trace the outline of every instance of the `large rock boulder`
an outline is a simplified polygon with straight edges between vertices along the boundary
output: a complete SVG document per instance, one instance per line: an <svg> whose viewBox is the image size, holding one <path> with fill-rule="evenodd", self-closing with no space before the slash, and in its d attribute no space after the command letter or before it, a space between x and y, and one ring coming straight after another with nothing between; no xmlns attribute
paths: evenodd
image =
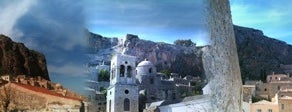
<svg viewBox="0 0 292 112"><path fill-rule="evenodd" d="M13 76L20 75L24 75L33 77L40 76L45 79L50 80L47 69L45 56L42 54L33 50L29 50L23 43L18 43L14 42L8 37L4 35L0 35L0 76L3 75L9 75Z"/></svg>
<svg viewBox="0 0 292 112"><path fill-rule="evenodd" d="M281 63L282 64L292 64L292 46L282 41L271 38L268 37L264 35L262 31L251 28L249 28L238 26L235 25L234 28L237 46L237 48L239 59L241 70L242 75L243 73L243 79L260 79L264 80L268 74L272 74L272 72L280 73L284 71L280 68Z"/></svg>

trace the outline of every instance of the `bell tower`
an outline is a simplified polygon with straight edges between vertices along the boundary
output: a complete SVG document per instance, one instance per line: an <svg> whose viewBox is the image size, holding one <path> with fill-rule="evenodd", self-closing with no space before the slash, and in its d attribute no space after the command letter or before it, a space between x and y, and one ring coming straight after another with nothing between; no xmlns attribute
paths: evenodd
<svg viewBox="0 0 292 112"><path fill-rule="evenodd" d="M138 91L138 87L136 83L136 57L127 55L119 54L118 54L113 57L111 61L110 80L110 85L107 91L107 112L138 112L138 98L139 94Z"/></svg>

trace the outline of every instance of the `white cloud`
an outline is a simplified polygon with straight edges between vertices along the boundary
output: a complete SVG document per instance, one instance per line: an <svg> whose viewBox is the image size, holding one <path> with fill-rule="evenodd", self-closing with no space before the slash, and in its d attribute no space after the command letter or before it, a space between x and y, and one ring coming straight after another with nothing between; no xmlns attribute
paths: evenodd
<svg viewBox="0 0 292 112"><path fill-rule="evenodd" d="M208 35L208 32L206 31L197 31L199 32L195 32L197 33L195 34L193 39L191 40L196 43L197 46L202 46L211 44L210 43L210 39Z"/></svg>
<svg viewBox="0 0 292 112"><path fill-rule="evenodd" d="M14 28L15 25L20 18L27 13L32 6L36 4L36 0L20 0L22 1L14 0L16 1L7 2L1 5L0 14L0 29L1 27L0 33L2 33L11 37L15 39L22 36L23 35L21 31L17 29Z"/></svg>

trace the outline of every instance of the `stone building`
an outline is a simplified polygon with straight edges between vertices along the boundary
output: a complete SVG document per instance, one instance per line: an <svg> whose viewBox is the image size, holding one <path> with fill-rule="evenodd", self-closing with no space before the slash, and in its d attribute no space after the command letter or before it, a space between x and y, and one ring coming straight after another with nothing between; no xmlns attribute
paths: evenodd
<svg viewBox="0 0 292 112"><path fill-rule="evenodd" d="M3 95L0 95L1 99L4 97L7 98L8 94L13 97L9 97L11 101L10 100L9 110L32 111L42 111L46 112L57 111L65 111L74 112L85 111L80 108L84 108L83 102L85 98L82 96L62 87L62 85L60 84L51 82L40 77L27 77L24 75L19 75L15 77L11 77L8 75L4 77L1 77L0 82L0 93ZM8 79L10 80L5 80Z"/></svg>
<svg viewBox="0 0 292 112"><path fill-rule="evenodd" d="M8 108L9 110L30 111L37 111L50 112L57 111L64 112L62 111L75 112L80 112L82 107L82 102L81 98L76 97L64 96L53 91L51 91L47 89L39 87L13 82L8 82L8 83L0 88L1 89L1 94L3 94L2 92L8 92L8 94L12 97L8 98L10 99L10 104Z"/></svg>
<svg viewBox="0 0 292 112"><path fill-rule="evenodd" d="M252 103L250 107L251 107L250 112L279 112L279 109L278 102L272 102L264 100L258 102Z"/></svg>
<svg viewBox="0 0 292 112"><path fill-rule="evenodd" d="M107 91L107 112L138 112L138 99L139 95L138 91L138 87L136 83L136 74L135 70L136 66L136 57L121 54L117 54L112 58L111 62L110 81L110 85Z"/></svg>
<svg viewBox="0 0 292 112"><path fill-rule="evenodd" d="M134 56L122 55L123 54L118 54L113 57L111 61L110 78L110 85L107 91L107 103L112 103L107 105L107 111L118 111L115 109L123 109L124 105L123 99L129 99L130 102L135 102L139 101L139 103L134 103L139 105L140 112L141 110L147 107L153 102L161 101L171 103L176 103L181 100L181 96L180 91L190 94L196 89L198 89L195 83L202 82L200 78L198 77L187 76L181 79L177 74L172 73L170 78L165 77L166 75L161 73L157 73L156 67L151 61L145 60L137 64ZM133 94L134 91L137 91L137 94ZM130 93L133 95L126 95ZM137 96L135 95L139 95L139 99Z"/></svg>
<svg viewBox="0 0 292 112"><path fill-rule="evenodd" d="M202 78L198 77L195 77L188 75L184 77L183 78L179 77L179 75L175 73L171 73L170 81L174 81L175 85L177 89L177 91L179 95L179 97L193 96L194 95L202 94L202 88L205 84L205 82L200 79Z"/></svg>
<svg viewBox="0 0 292 112"><path fill-rule="evenodd" d="M266 83L264 83L260 81L246 81L245 85L254 85L255 87L255 95L263 98L270 99L274 97L276 93L281 92L279 91L284 90L290 87L292 87L292 82L290 77L288 76L290 75L282 74L271 74L273 75L268 75L266 79ZM284 91L283 92L284 94Z"/></svg>
<svg viewBox="0 0 292 112"><path fill-rule="evenodd" d="M109 82L107 81L99 80L99 76L98 78L99 73L101 70L106 71L109 73L110 69L110 66L104 64L104 62L103 62L93 68L90 75L89 80L86 81L87 90L89 103L89 107L90 111L101 112L107 111L106 110L106 90L109 86Z"/></svg>
<svg viewBox="0 0 292 112"><path fill-rule="evenodd" d="M209 109L211 108L209 96L199 95L197 96L192 96L183 98L180 102L176 103L172 103L167 101L160 101L151 103L144 111L145 112L211 112Z"/></svg>
<svg viewBox="0 0 292 112"><path fill-rule="evenodd" d="M136 76L139 87L139 90L140 96L144 96L146 98L143 100L147 100L144 102L147 103L164 100L170 100L170 101L179 99L178 98L178 94L176 90L175 82L173 80L163 79L163 76L165 75L157 73L156 68L153 63L147 60L144 60L138 64L136 70L137 72L137 76Z"/></svg>
<svg viewBox="0 0 292 112"><path fill-rule="evenodd" d="M243 94L243 101L246 102L251 102L249 101L253 98L251 97L255 97L255 87L256 89L255 85L243 85L242 89L243 87L243 92L242 90Z"/></svg>
<svg viewBox="0 0 292 112"><path fill-rule="evenodd" d="M292 103L292 97L290 96L282 96L284 97L280 97L279 100L279 112L292 112L292 105L291 107Z"/></svg>
<svg viewBox="0 0 292 112"><path fill-rule="evenodd" d="M291 112L292 110L292 97L290 96L281 96L277 94L273 95L276 96L270 100L272 101L262 100L257 102L253 102L253 104L251 101L247 103L248 102L245 102L243 103L249 105L250 109L245 109L249 111L244 111L247 112Z"/></svg>

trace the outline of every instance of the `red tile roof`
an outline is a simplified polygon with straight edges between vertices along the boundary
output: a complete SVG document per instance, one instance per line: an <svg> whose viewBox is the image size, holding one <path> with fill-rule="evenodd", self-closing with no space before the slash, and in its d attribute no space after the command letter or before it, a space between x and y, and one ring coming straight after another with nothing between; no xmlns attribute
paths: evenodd
<svg viewBox="0 0 292 112"><path fill-rule="evenodd" d="M17 83L12 83L23 88L37 92L49 95L60 97L68 99L81 101L81 99L79 98L67 96L64 96L55 92L49 90L44 88L31 86L29 85Z"/></svg>

